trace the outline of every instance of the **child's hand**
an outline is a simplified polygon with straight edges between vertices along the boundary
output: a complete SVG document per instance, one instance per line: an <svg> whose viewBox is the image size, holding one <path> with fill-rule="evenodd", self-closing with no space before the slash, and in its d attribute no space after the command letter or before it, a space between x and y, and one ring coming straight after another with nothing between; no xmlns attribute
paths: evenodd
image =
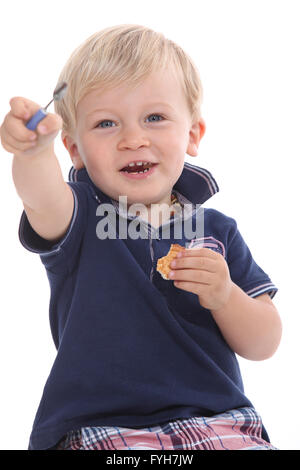
<svg viewBox="0 0 300 470"><path fill-rule="evenodd" d="M57 114L49 114L39 123L36 131L31 131L26 128L26 123L35 113L41 106L25 98L19 97L15 97L10 100L11 111L5 117L0 130L1 141L5 150L17 156L23 155L29 157L40 153L47 149L52 143L62 126L62 119Z"/></svg>
<svg viewBox="0 0 300 470"><path fill-rule="evenodd" d="M201 306L210 310L218 310L224 307L228 301L233 283L232 283L227 263L222 255L207 248L203 248L195 249L187 249L179 253L176 259L172 261L171 265L172 271L169 276L174 281L174 285L179 288L198 295Z"/></svg>

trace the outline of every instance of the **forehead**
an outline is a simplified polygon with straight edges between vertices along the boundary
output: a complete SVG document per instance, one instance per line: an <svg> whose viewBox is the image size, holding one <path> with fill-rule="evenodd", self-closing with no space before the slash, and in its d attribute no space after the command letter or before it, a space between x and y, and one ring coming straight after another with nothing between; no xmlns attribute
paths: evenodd
<svg viewBox="0 0 300 470"><path fill-rule="evenodd" d="M162 103L168 104L173 107L182 107L186 106L186 101L182 84L179 76L171 68L164 71L152 72L139 83L135 85L125 83L112 87L101 88L101 84L91 91L86 94L79 103L77 108L78 112L91 112L101 106L108 107L114 105L132 106L141 104Z"/></svg>

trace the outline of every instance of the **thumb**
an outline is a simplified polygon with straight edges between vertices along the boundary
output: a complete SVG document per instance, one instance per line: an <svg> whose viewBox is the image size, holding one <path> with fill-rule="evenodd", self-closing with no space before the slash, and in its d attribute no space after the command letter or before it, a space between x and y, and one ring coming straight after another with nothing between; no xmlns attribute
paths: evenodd
<svg viewBox="0 0 300 470"><path fill-rule="evenodd" d="M38 125L36 130L39 135L43 136L50 135L55 134L55 135L62 129L63 121L61 117L59 115L55 114L51 114L49 113Z"/></svg>

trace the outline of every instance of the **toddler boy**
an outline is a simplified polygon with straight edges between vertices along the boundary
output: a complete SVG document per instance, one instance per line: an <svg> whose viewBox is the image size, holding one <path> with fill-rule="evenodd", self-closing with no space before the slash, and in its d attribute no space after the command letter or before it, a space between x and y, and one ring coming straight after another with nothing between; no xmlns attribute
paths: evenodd
<svg viewBox="0 0 300 470"><path fill-rule="evenodd" d="M50 322L57 355L45 387L30 439L29 449L273 449L258 413L244 393L242 379L235 353L251 360L263 360L273 355L280 341L281 321L271 299L277 290L267 274L256 264L233 219L211 209L203 209L202 204L218 191L217 183L208 170L184 162L185 154L195 157L206 127L201 114L202 87L198 73L189 56L178 46L159 33L138 25L120 25L95 34L74 51L58 79L69 84L63 101L56 103L56 114L50 114L38 125L36 133L25 128L26 121L40 108L37 104L19 96L10 100L11 108L1 127L2 146L13 155L13 180L24 207L20 225L20 240L25 248L40 255L50 282ZM63 141L73 163L68 182L64 181L54 150L54 140L61 128ZM158 260L166 255L174 243L184 248L173 261L168 279L164 279L156 269Z"/></svg>

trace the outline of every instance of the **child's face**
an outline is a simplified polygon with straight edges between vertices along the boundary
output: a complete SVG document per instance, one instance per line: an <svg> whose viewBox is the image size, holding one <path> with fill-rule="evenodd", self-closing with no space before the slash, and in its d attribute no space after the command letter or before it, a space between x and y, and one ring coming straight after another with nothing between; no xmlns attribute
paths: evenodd
<svg viewBox="0 0 300 470"><path fill-rule="evenodd" d="M106 194L116 200L121 196L127 196L128 204L141 203L147 205L154 203L170 203L171 192L183 169L185 154L196 156L199 143L205 131L204 121L192 123L190 114L182 88L173 73L169 72L154 73L134 90L123 85L103 92L100 88L88 93L79 103L77 110L77 126L74 140L69 137L64 138L64 142L70 153L74 166L78 169L85 166L92 181ZM137 175L131 175L121 170L132 162L149 162L155 165L148 172Z"/></svg>

